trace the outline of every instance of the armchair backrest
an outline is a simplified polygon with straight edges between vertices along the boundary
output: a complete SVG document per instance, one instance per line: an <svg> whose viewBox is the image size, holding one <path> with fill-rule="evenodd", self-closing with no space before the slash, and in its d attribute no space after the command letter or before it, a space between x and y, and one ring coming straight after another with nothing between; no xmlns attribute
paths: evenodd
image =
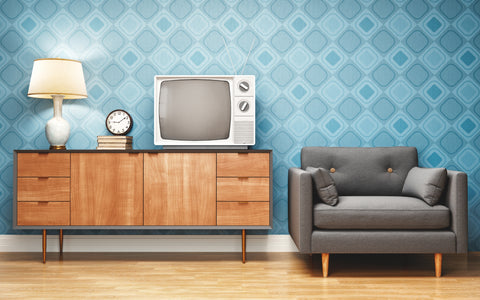
<svg viewBox="0 0 480 300"><path fill-rule="evenodd" d="M400 196L406 176L410 169L418 165L418 156L416 147L374 147L370 148L366 147L303 147L301 153L301 168L304 169L309 166L316 167L321 167L331 171L331 175L335 182L338 192L340 196L346 195L351 196L357 195L374 196L380 195L387 196Z"/></svg>

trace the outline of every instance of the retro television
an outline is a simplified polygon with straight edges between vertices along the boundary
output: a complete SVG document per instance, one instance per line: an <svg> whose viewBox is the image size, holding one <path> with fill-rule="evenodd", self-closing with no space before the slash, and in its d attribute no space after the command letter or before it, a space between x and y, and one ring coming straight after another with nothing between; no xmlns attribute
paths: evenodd
<svg viewBox="0 0 480 300"><path fill-rule="evenodd" d="M223 148L246 149L250 146L255 144L255 76L249 75L194 76L189 75L175 76L160 75L154 77L154 145L161 145L165 148Z"/></svg>

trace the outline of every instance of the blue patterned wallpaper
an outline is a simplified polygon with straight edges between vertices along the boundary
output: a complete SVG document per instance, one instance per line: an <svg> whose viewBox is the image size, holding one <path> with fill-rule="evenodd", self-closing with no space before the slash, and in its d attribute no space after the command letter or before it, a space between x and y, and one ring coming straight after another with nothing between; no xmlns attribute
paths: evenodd
<svg viewBox="0 0 480 300"><path fill-rule="evenodd" d="M71 149L93 149L96 145L96 136L106 134L104 119L107 113L116 108L126 109L132 114L135 124L132 132L135 148L153 148L153 76L157 74L233 74L223 38L227 41L235 69L239 72L252 44L253 48L244 73L257 75L257 147L274 149L274 228L270 233L287 234L287 169L298 165L301 146L383 146L408 145L418 147L421 166L443 166L467 172L469 176L469 237L471 250L480 250L480 85L480 1L366 0L243 0L191 0L136 1L128 0L88 1L46 0L32 1L4 0L0 4L0 233L12 233L12 149L44 149L49 147L44 135L44 125L52 114L52 101L31 99L26 96L33 59L45 57L60 57L78 59L83 61L89 99L65 101L64 114L73 128L67 147Z"/></svg>

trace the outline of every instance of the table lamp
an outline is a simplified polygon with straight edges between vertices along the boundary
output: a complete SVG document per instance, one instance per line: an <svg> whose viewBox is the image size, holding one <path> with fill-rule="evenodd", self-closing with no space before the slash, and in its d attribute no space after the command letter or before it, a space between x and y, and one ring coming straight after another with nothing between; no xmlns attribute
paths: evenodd
<svg viewBox="0 0 480 300"><path fill-rule="evenodd" d="M48 121L45 128L46 137L51 146L50 149L66 149L65 145L69 137L70 129L70 125L66 120L62 118L62 105L63 99L79 99L87 97L86 87L81 62L75 60L55 58L42 58L34 61L32 73L28 92L28 96L34 98L49 99L53 99L54 109L54 117Z"/></svg>

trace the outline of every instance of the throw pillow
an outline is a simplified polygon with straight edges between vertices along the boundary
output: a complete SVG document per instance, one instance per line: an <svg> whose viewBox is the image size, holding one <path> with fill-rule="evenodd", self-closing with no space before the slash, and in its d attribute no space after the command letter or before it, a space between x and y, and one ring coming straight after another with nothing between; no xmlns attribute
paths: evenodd
<svg viewBox="0 0 480 300"><path fill-rule="evenodd" d="M307 167L306 171L310 173L316 188L319 198L325 203L332 206L336 205L338 202L338 193L334 182L328 171L326 169L320 168Z"/></svg>
<svg viewBox="0 0 480 300"><path fill-rule="evenodd" d="M446 183L447 173L445 168L425 168L413 167L408 173L403 187L402 194L406 196L411 196L419 198L423 200L428 204L432 206L438 203Z"/></svg>

